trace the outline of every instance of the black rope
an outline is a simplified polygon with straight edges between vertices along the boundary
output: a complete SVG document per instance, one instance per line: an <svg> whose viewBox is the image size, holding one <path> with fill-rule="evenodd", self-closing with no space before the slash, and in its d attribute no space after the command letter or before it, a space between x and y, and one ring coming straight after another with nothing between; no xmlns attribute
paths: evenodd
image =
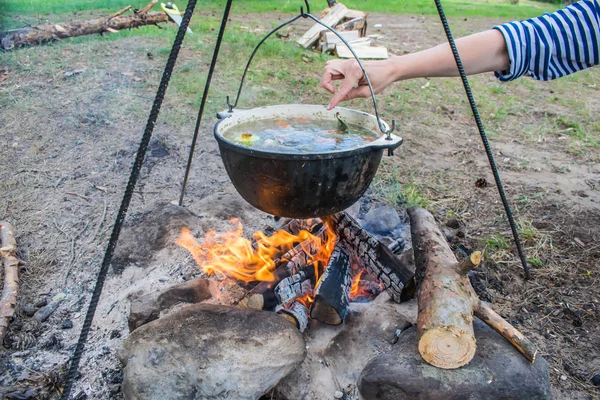
<svg viewBox="0 0 600 400"><path fill-rule="evenodd" d="M464 88L481 137L496 184L509 222L514 239L525 274L525 279L530 280L530 272L526 257L521 245L516 224L514 220L511 208L506 197L493 154L486 135L471 89L459 54L440 0L434 0L449 43L457 65Z"/></svg>
<svg viewBox="0 0 600 400"><path fill-rule="evenodd" d="M183 200L190 172L200 127L209 90L213 73L215 68L224 32L229 15L232 2L232 0L228 0L225 7L221 24L208 73L200 106L198 113L190 150L189 152L187 164L180 194L179 202L179 206L183 206Z"/></svg>
<svg viewBox="0 0 600 400"><path fill-rule="evenodd" d="M151 111L145 128L122 200L120 207L102 263L80 335L77 345L72 358L61 400L68 400L78 371L79 364L91 326L108 270L133 193L146 153L172 72L197 0L189 0L185 13L175 39L159 85Z"/></svg>

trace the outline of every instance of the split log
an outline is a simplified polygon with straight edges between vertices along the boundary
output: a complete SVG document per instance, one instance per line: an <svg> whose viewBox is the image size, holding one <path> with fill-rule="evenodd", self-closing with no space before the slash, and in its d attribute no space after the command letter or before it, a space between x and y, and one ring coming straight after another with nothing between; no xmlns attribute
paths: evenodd
<svg viewBox="0 0 600 400"><path fill-rule="evenodd" d="M404 300L403 294L403 290L406 284L413 280L414 272L413 267L410 262L410 258L396 256L390 249L374 237L369 232L362 228L360 224L345 212L341 212L330 217L327 221L331 226L332 230L337 234L341 245L350 253L354 253L362 265L383 284L384 290L388 290L392 298L397 302Z"/></svg>
<svg viewBox="0 0 600 400"><path fill-rule="evenodd" d="M288 307L280 306L276 312L296 326L300 332L304 332L308 325L308 318L309 312L306 306L299 301L295 301Z"/></svg>
<svg viewBox="0 0 600 400"><path fill-rule="evenodd" d="M353 50L360 59L385 59L389 58L389 54L387 48L383 47L371 47L353 46ZM354 58L354 56L347 46L338 44L336 46L336 53L339 58Z"/></svg>
<svg viewBox="0 0 600 400"><path fill-rule="evenodd" d="M120 15L132 7L129 6L107 17L98 18L86 20L81 20L57 24L51 23L30 27L21 28L0 33L0 47L5 50L9 50L15 47L20 47L28 45L35 45L47 43L56 40L92 34L101 34L107 32L116 32L125 29L131 29L146 25L155 25L169 21L165 12L146 12L150 9L146 6L136 14L124 16ZM155 0L148 5L151 6L157 3Z"/></svg>
<svg viewBox="0 0 600 400"><path fill-rule="evenodd" d="M366 36L367 24L366 17L356 17L346 22L339 24L336 28L339 32L350 31L358 31L360 37ZM346 14L347 19L348 14Z"/></svg>
<svg viewBox="0 0 600 400"><path fill-rule="evenodd" d="M311 318L330 325L338 325L342 323L347 313L347 309L349 302L351 283L351 275L350 260L348 252L342 246L338 244L333 251L327 266L320 280L316 289L315 298L310 311Z"/></svg>
<svg viewBox="0 0 600 400"><path fill-rule="evenodd" d="M418 289L418 316L417 323L418 349L423 359L430 364L443 369L454 369L469 363L475 354L476 342L473 327L473 315L477 316L508 340L529 360L534 362L537 351L536 346L504 320L487 305L479 300L465 273L481 262L481 252L474 252L465 260L458 262L431 214L422 208L409 208L408 212L410 218L412 243L415 255L417 285Z"/></svg>
<svg viewBox="0 0 600 400"><path fill-rule="evenodd" d="M337 23L343 19L348 10L347 7L340 3L338 3L330 9L326 16L320 20L327 25L332 27L336 25ZM315 44L319 38L321 31L328 30L321 25L316 23L296 42L305 48L308 48Z"/></svg>
<svg viewBox="0 0 600 400"><path fill-rule="evenodd" d="M0 253L4 270L4 283L1 297L0 298L0 342L1 344L7 332L8 326L14 315L14 310L17 298L19 287L19 267L20 261L17 257L17 249L15 236L13 226L9 223L4 221L0 223Z"/></svg>

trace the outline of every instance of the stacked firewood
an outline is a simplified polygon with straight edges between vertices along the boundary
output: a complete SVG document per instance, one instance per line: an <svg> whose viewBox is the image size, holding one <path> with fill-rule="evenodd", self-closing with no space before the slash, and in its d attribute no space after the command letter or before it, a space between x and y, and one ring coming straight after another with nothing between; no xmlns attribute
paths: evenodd
<svg viewBox="0 0 600 400"><path fill-rule="evenodd" d="M339 34L352 48L360 59L383 59L388 58L388 53L386 47L376 46L372 46L372 38L367 36L367 13L362 11L349 9L341 3L335 3L323 12L320 17L321 21L336 30ZM354 58L349 49L338 36L321 25L315 23L297 42L305 48L313 48L322 52L334 53L341 58Z"/></svg>
<svg viewBox="0 0 600 400"><path fill-rule="evenodd" d="M393 298L399 302L405 284L412 279L413 273L410 263L404 261L360 226L354 219L345 213L340 213L325 220L315 219L307 221L292 220L280 228L296 235L300 229L307 229L311 234L310 238L296 245L275 261L274 280L258 283L238 305L244 307L275 311L291 321L302 331L307 327L309 317L327 324L337 325L342 323L347 313L353 276L352 261L368 272L383 290L388 290ZM316 260L322 245L329 242L329 235L335 235L335 246L328 260Z"/></svg>

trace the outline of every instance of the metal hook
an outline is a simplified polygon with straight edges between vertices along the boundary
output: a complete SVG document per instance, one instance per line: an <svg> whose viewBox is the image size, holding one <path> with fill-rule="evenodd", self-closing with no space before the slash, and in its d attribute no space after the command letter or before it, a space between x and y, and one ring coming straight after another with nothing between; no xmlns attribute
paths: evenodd
<svg viewBox="0 0 600 400"><path fill-rule="evenodd" d="M306 13L309 14L311 13L309 1L308 3L308 0L304 0L304 2L306 6L306 11L307 9Z"/></svg>
<svg viewBox="0 0 600 400"><path fill-rule="evenodd" d="M386 140L392 140L391 135L391 133L395 131L396 129L396 120L392 120L391 129L387 129L385 133L387 136Z"/></svg>
<svg viewBox="0 0 600 400"><path fill-rule="evenodd" d="M230 103L230 98L228 94L226 97L226 103L228 107L228 112L231 113L233 112L233 107L235 106Z"/></svg>

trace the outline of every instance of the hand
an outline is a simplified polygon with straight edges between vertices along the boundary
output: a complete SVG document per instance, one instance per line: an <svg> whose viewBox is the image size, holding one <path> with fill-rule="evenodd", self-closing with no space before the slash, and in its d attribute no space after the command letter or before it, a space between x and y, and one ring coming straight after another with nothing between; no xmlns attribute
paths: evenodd
<svg viewBox="0 0 600 400"><path fill-rule="evenodd" d="M334 95L327 108L329 110L337 106L340 102L356 98L365 98L371 95L368 85L361 69L356 60L330 60L326 64L320 85ZM363 62L363 65L369 77L373 89L376 94L382 91L394 81L394 66L390 58L389 60L379 61ZM332 81L344 79L342 83L336 92Z"/></svg>

